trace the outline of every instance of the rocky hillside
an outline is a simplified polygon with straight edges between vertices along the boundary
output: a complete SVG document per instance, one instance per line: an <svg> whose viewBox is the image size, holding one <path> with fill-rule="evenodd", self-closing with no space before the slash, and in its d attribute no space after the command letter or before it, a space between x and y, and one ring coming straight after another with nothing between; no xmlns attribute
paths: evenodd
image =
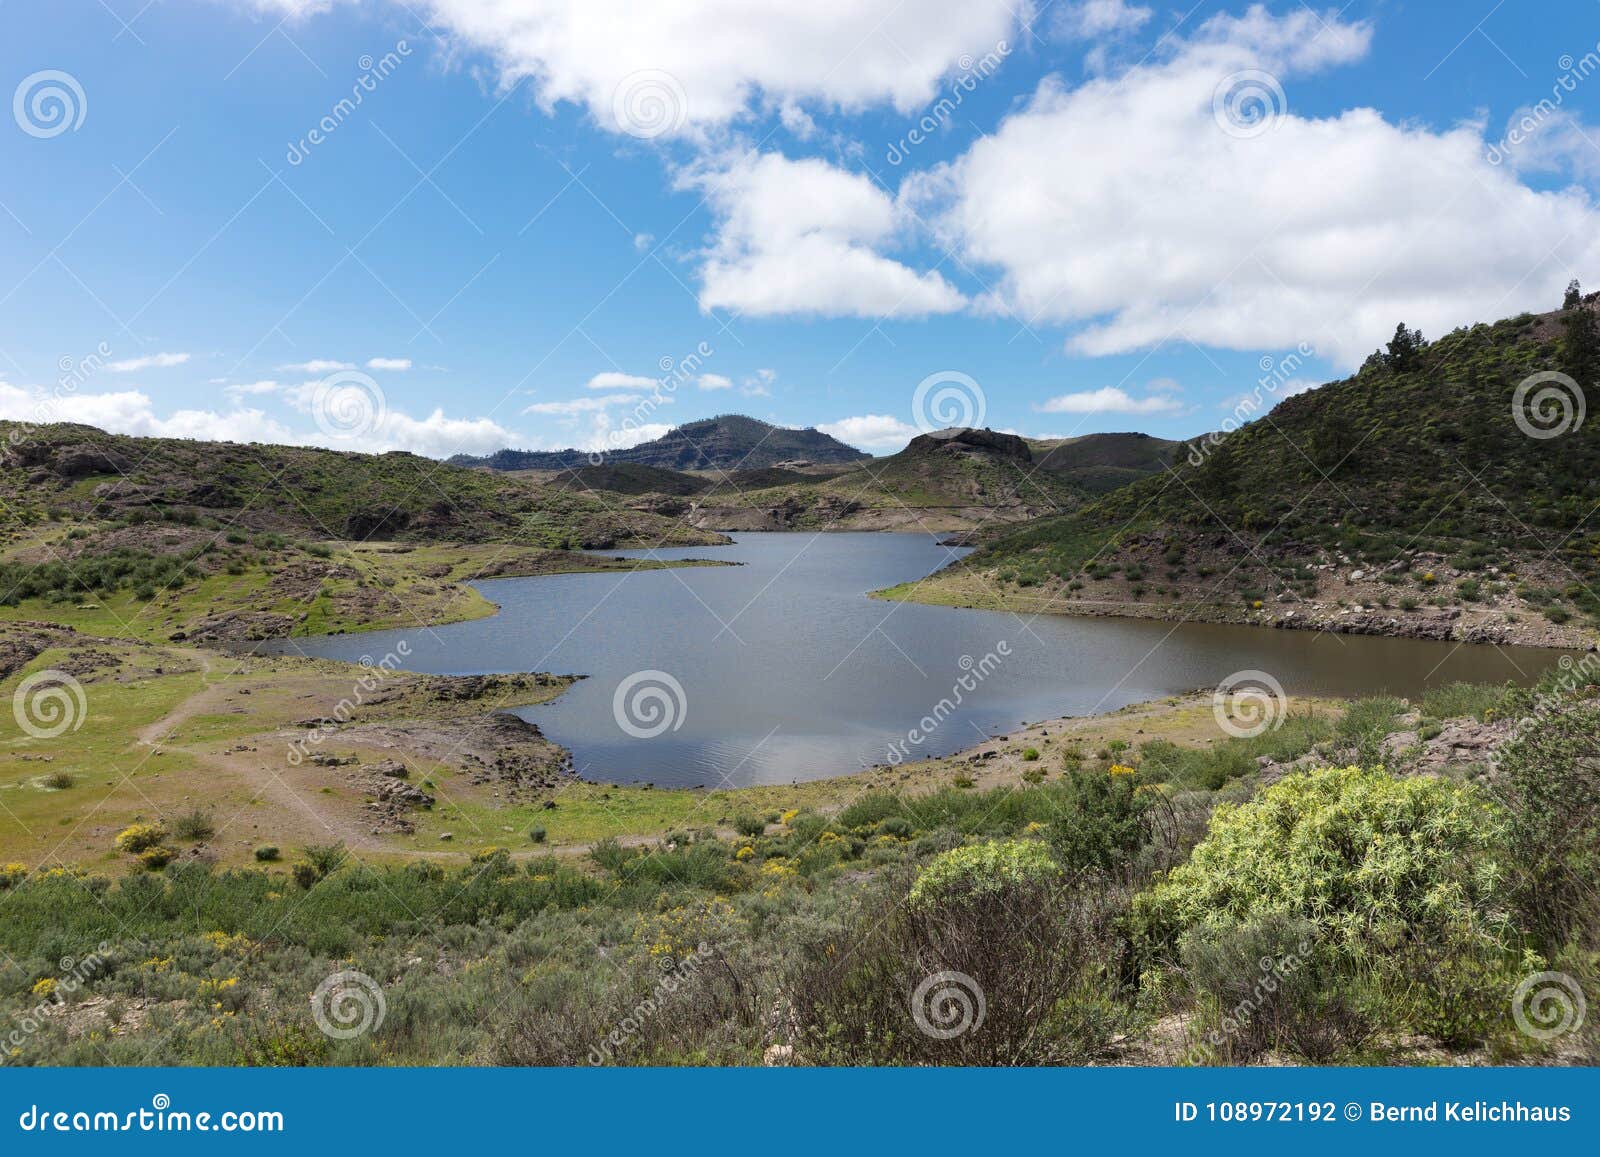
<svg viewBox="0 0 1600 1157"><path fill-rule="evenodd" d="M742 415L725 415L681 425L660 438L625 449L607 451L603 456L607 464L633 464L681 471L753 469L799 463L822 465L856 463L871 457L815 429L787 429ZM549 452L524 451L508 449L486 457L456 456L451 463L500 471L577 469L592 464L589 452L573 449Z"/></svg>
<svg viewBox="0 0 1600 1157"><path fill-rule="evenodd" d="M79 425L25 426L0 422L0 493L12 532L43 521L68 519L126 528L152 524L215 524L239 531L271 532L316 540L499 541L558 548L604 549L634 545L707 543L719 540L669 518L634 510L609 495L454 467L408 453L360 454L310 448L126 437Z"/></svg>
<svg viewBox="0 0 1600 1157"><path fill-rule="evenodd" d="M1480 641L1585 644L1594 638L1600 558L1600 431L1583 417L1582 383L1600 383L1600 322L1594 295L1559 311L1459 329L1430 344L1404 327L1352 377L1288 398L1235 432L1196 439L1168 472L1135 482L1067 515L1044 519L990 544L919 590L917 598L1078 613L1197 618Z"/></svg>

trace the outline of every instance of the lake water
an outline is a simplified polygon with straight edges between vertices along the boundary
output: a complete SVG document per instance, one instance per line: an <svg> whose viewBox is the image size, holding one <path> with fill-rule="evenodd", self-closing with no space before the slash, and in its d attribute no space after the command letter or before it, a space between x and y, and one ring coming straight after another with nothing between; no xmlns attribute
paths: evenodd
<svg viewBox="0 0 1600 1157"><path fill-rule="evenodd" d="M555 703L517 711L573 753L577 772L590 780L681 786L781 783L853 772L874 764L949 753L1029 721L1113 710L1134 702L1217 684L1237 671L1267 671L1292 695L1392 693L1409 696L1456 679L1530 682L1562 652L1212 625L1013 614L877 601L866 592L926 575L961 554L919 534L737 534L735 546L621 553L634 557L722 558L744 565L486 581L476 586L503 610L492 618L442 627L282 641L272 649L354 661L377 661L405 640L408 669L448 674L544 671L587 675ZM927 729L922 722L942 700L958 701L956 709Z"/></svg>

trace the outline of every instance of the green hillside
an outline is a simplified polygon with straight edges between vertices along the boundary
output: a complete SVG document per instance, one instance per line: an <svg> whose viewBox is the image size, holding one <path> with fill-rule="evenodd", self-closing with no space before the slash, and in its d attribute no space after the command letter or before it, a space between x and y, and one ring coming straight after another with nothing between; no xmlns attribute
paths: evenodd
<svg viewBox="0 0 1600 1157"><path fill-rule="evenodd" d="M1574 628L1600 611L1594 587L1600 528L1591 517L1600 503L1600 436L1592 423L1565 421L1553 394L1534 412L1541 387L1574 397L1559 381L1520 385L1539 372L1559 371L1582 383L1600 380L1595 299L1568 308L1457 330L1430 344L1406 330L1351 377L1289 398L1235 432L1195 440L1169 470L1133 483L1065 516L1045 519L998 539L918 590L916 597L941 601L983 601L1067 612L1173 614L1490 641L1583 642L1591 636Z"/></svg>

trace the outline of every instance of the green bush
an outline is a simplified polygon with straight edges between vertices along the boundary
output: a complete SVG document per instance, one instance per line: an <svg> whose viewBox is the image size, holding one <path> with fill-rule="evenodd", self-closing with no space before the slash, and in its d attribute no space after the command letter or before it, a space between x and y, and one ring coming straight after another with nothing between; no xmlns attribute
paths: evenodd
<svg viewBox="0 0 1600 1157"><path fill-rule="evenodd" d="M758 837L764 834L767 824L763 818L748 814L742 814L735 817L732 822L736 832L747 837Z"/></svg>
<svg viewBox="0 0 1600 1157"><path fill-rule="evenodd" d="M1070 771L1061 784L1063 795L1060 817L1051 825L1049 840L1059 860L1068 869L1096 869L1117 874L1126 869L1148 836L1146 816L1154 801L1153 791L1141 791L1135 784L1136 776L1093 771Z"/></svg>
<svg viewBox="0 0 1600 1157"><path fill-rule="evenodd" d="M1320 936L1360 953L1373 947L1394 948L1410 937L1441 942L1463 936L1503 936L1505 923L1503 869L1506 829L1504 814L1472 788L1433 778L1395 778L1381 771L1353 767L1312 772L1283 779L1243 805L1220 804L1192 858L1135 901L1136 924L1149 948L1170 952L1184 931L1202 925L1224 928L1276 914L1313 921Z"/></svg>
<svg viewBox="0 0 1600 1157"><path fill-rule="evenodd" d="M195 809L178 817L173 826L173 834L177 839L194 842L210 839L215 833L215 824L210 814L200 809Z"/></svg>
<svg viewBox="0 0 1600 1157"><path fill-rule="evenodd" d="M989 842L957 848L936 856L923 870L911 888L908 899L914 909L930 910L970 905L984 899L1002 896L1014 889L1048 884L1061 876L1060 868L1043 843L1029 840Z"/></svg>
<svg viewBox="0 0 1600 1157"><path fill-rule="evenodd" d="M258 862L277 862L280 858L280 851L278 847L270 845L266 845L255 848L254 857Z"/></svg>

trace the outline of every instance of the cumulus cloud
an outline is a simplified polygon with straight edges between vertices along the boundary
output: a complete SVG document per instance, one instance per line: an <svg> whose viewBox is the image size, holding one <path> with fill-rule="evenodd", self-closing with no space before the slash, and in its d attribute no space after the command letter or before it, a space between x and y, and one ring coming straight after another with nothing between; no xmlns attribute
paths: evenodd
<svg viewBox="0 0 1600 1157"><path fill-rule="evenodd" d="M837 422L822 424L817 427L820 431L856 448L870 451L893 452L904 448L907 443L921 432L917 427L889 415L869 414L845 418Z"/></svg>
<svg viewBox="0 0 1600 1157"><path fill-rule="evenodd" d="M406 371L412 368L413 362L408 358L372 357L365 364L366 368L381 371Z"/></svg>
<svg viewBox="0 0 1600 1157"><path fill-rule="evenodd" d="M1308 343L1337 363L1352 366L1404 321L1429 333L1556 302L1572 268L1600 268L1600 236L1590 225L1593 200L1577 189L1540 193L1521 184L1507 166L1490 165L1478 130L1390 123L1376 110L1359 108L1321 119L1292 111L1295 78L1364 56L1372 36L1369 26L1302 9L1277 18L1258 6L1239 17L1215 16L1189 39L1121 75L1067 88L1058 78L1044 81L1028 103L960 158L910 180L901 195L938 223L941 236L971 264L997 272L1002 303L1027 320L1076 326L1069 348L1093 356L1151 347L1173 339L1242 350ZM1288 95L1281 99L1258 77L1266 123L1229 121L1226 99L1246 69L1267 72Z"/></svg>
<svg viewBox="0 0 1600 1157"><path fill-rule="evenodd" d="M750 153L699 165L681 179L704 193L717 217L716 237L703 263L700 302L704 309L726 308L749 316L799 315L879 317L914 317L953 312L965 306L964 296L935 271L919 272L877 251L890 245L903 223L892 198L868 179L814 158L794 160L775 153Z"/></svg>
<svg viewBox="0 0 1600 1157"><path fill-rule="evenodd" d="M1120 388L1107 386L1096 390L1069 393L1053 397L1032 407L1037 413L1102 414L1111 413L1148 415L1177 413L1183 406L1167 392L1154 393L1142 398L1136 398Z"/></svg>
<svg viewBox="0 0 1600 1157"><path fill-rule="evenodd" d="M963 55L988 52L1032 12L1027 0L817 0L782 5L699 0L644 4L629 0L421 0L413 5L436 27L494 60L504 87L527 79L543 108L565 101L585 107L601 126L617 132L639 131L635 117L644 116L660 136L701 133L735 120L761 104L857 109L886 103L906 112L926 102ZM261 6L302 15L331 6L332 0L255 0Z"/></svg>
<svg viewBox="0 0 1600 1157"><path fill-rule="evenodd" d="M455 453L487 453L518 441L518 435L487 418L463 419L447 417L439 408L423 419L390 408L376 430L352 438L334 437L318 429L298 430L256 408L237 408L227 413L201 409L180 409L162 416L149 395L137 390L94 394L49 392L23 388L0 382L0 418L34 423L77 422L119 434L221 441L317 446L371 452L405 450L431 457L445 457Z"/></svg>
<svg viewBox="0 0 1600 1157"><path fill-rule="evenodd" d="M106 367L110 371L120 373L135 372L152 368L165 368L184 364L190 360L191 354L185 353L160 353L109 362Z"/></svg>
<svg viewBox="0 0 1600 1157"><path fill-rule="evenodd" d="M696 384L701 391L713 391L731 389L734 384L732 380L722 375L711 373L706 373L699 376Z"/></svg>

